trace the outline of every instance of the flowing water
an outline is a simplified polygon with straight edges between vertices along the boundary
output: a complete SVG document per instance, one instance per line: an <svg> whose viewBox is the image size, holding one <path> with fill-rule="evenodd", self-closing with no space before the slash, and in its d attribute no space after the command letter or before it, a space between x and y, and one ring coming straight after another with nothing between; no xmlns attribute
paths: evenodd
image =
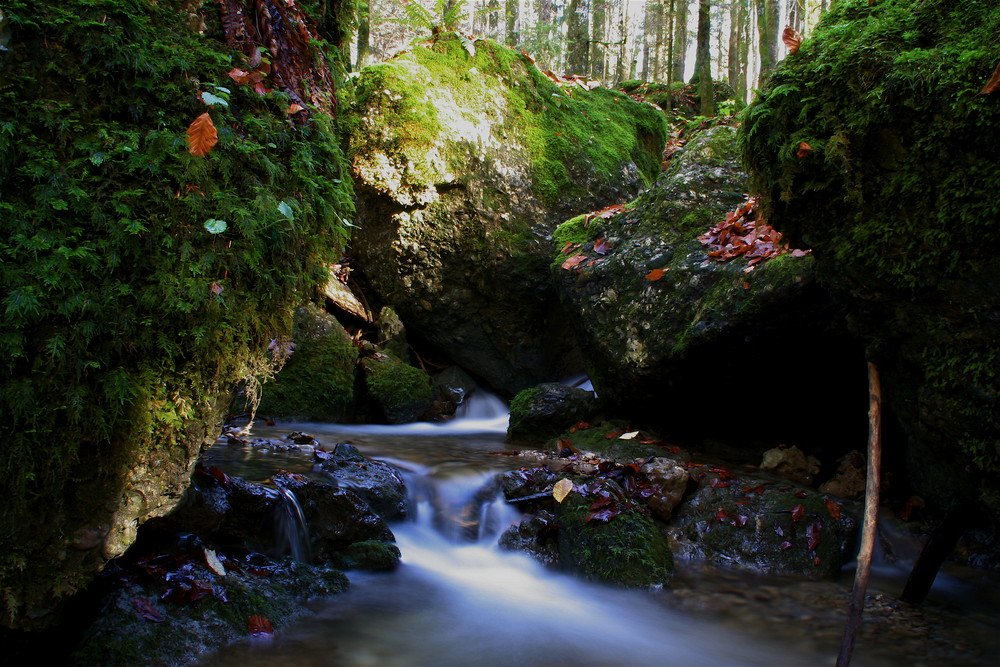
<svg viewBox="0 0 1000 667"><path fill-rule="evenodd" d="M500 532L519 517L498 496L490 482L497 472L519 466L517 458L500 455L507 419L503 402L488 396L470 402L456 420L445 425L357 426L295 423L254 430L255 437L276 438L295 430L309 432L325 445L350 441L367 455L385 460L401 468L411 493L415 519L392 527L403 556L400 569L388 574L350 573L352 587L347 593L316 605L316 614L280 631L269 643L236 645L204 659L203 665L373 666L612 665L833 665L842 627L844 606L850 587L849 573L839 582L787 581L681 563L677 579L664 591L621 591L546 570L523 555L499 551L494 545ZM898 602L875 597L855 653L855 665L991 664L999 628L992 603L979 610L957 612L947 608L901 609ZM208 453L206 463L249 478L263 478L280 469L307 473L312 468L311 453L219 445Z"/></svg>

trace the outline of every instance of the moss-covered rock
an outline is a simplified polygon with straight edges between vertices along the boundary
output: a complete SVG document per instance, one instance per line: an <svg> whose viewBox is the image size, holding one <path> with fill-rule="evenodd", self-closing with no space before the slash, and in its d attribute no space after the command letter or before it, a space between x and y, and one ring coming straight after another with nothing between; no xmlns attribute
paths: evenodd
<svg viewBox="0 0 1000 667"><path fill-rule="evenodd" d="M1000 220L1000 202L995 195L1000 176L996 148L1000 143L1000 106L997 93L979 93L1000 60L1000 5L960 0L881 0L873 6L863 0L844 0L833 5L811 38L777 68L759 99L746 112L742 139L745 157L758 188L769 196L772 222L780 230L814 248L818 275L847 309L851 328L864 342L881 372L884 398L906 436L906 456L913 489L940 508L969 502L993 509L1000 462L1000 262L989 241ZM800 143L809 144L811 153L799 158ZM903 448L889 441L890 454Z"/></svg>
<svg viewBox="0 0 1000 667"><path fill-rule="evenodd" d="M345 330L333 316L311 305L296 310L291 342L294 346L286 363L275 377L263 387L258 415L336 422L348 420L353 414L355 403L355 371L358 358L358 350ZM289 344L276 342L276 347Z"/></svg>
<svg viewBox="0 0 1000 667"><path fill-rule="evenodd" d="M614 217L573 218L556 229L555 238L580 245L554 255L551 267L561 296L572 319L598 395L609 404L610 412L667 426L674 435L737 437L815 439L814 423L828 422L844 400L838 380L849 366L841 362L851 351L835 335L836 312L814 278L814 258L785 254L758 264L748 273L748 259L740 257L723 264L710 258L698 237L745 200L746 176L737 163L736 128L723 125L698 133L672 160L655 185ZM782 420L765 420L748 433L742 418L710 417L720 392L752 385L755 392L783 406ZM864 365L857 351L858 411L863 415ZM773 372L766 367L793 359L809 371ZM584 261L567 262L568 254Z"/></svg>
<svg viewBox="0 0 1000 667"><path fill-rule="evenodd" d="M577 422L593 417L597 409L597 403L592 392L586 390L557 383L543 383L537 386L523 390L512 399L510 406L510 418L507 434L508 442L524 445L538 445L568 429Z"/></svg>
<svg viewBox="0 0 1000 667"><path fill-rule="evenodd" d="M508 393L560 376L576 365L545 268L552 250L551 229L572 214L629 199L656 174L665 137L663 117L654 109L608 89L560 88L516 51L487 40L479 40L471 57L455 36L445 33L384 63L364 69L354 82L349 153L361 203L359 228L354 233L354 248L371 283L414 333L444 349L459 365Z"/></svg>
<svg viewBox="0 0 1000 667"><path fill-rule="evenodd" d="M683 501L669 530L688 557L708 558L717 562L762 572L803 575L815 578L836 576L843 565L854 557L861 509L856 503L772 479L745 474L735 474L724 468L715 466L691 470L699 488Z"/></svg>
<svg viewBox="0 0 1000 667"><path fill-rule="evenodd" d="M82 588L107 559L123 552L144 520L168 512L182 495L197 455L215 436L236 382L268 371L267 342L290 329L290 311L316 283L343 238L343 220L351 215L351 195L331 117L317 112L296 125L287 120L288 95L277 91L261 96L226 75L244 60L225 45L217 4L185 0L104 0L45 3L14 0L3 5L4 48L0 52L0 351L0 408L6 419L0 463L6 509L0 522L0 592L3 624L22 628L46 625L64 597ZM189 154L184 131L204 112L214 120L219 142L206 157Z"/></svg>
<svg viewBox="0 0 1000 667"><path fill-rule="evenodd" d="M367 391L368 395L377 406L381 417L385 422L395 424L411 422L415 420L430 408L433 397L430 377L423 371L385 354L379 353L374 356L365 358L362 363Z"/></svg>

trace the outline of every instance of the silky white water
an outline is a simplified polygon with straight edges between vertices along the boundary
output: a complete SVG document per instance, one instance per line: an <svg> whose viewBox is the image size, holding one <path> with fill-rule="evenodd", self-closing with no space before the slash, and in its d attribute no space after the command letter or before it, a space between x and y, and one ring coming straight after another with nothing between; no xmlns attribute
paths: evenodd
<svg viewBox="0 0 1000 667"><path fill-rule="evenodd" d="M500 471L519 466L518 458L494 455L505 447L506 408L491 396L448 425L350 426L327 424L285 424L253 433L270 438L295 430L307 431L327 445L351 440L364 454L392 462L402 470L413 500L413 520L391 526L402 553L402 565L392 573L350 573L351 590L315 606L317 614L278 631L270 643L235 645L204 659L204 665L309 665L401 667L599 665L833 665L839 633L839 612L832 610L834 620L811 617L812 611L793 611L790 620L771 620L744 602L768 593L777 608L797 594L812 605L818 595L836 597L844 586L830 583L775 594L776 587L746 574L686 583L684 591L625 591L597 585L548 570L525 556L498 550L495 538L519 515L501 499L491 480ZM309 471L311 455L268 452L255 448L222 447L209 462L241 475L240 464L259 472L261 466ZM706 603L730 600L735 604L716 618L706 613L690 613L692 592L704 586ZM859 650L852 665L913 664L907 659L870 659Z"/></svg>

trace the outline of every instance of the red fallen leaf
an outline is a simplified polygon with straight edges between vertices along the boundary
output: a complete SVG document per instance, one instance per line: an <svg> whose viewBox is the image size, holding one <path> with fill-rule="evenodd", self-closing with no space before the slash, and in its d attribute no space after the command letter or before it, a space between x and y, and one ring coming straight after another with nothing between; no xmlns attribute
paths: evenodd
<svg viewBox="0 0 1000 667"><path fill-rule="evenodd" d="M141 616L148 621L160 623L165 621L165 617L146 599L137 597L132 600L132 605Z"/></svg>
<svg viewBox="0 0 1000 667"><path fill-rule="evenodd" d="M745 515L738 515L733 518L732 524L736 527L745 527L749 521L749 517Z"/></svg>
<svg viewBox="0 0 1000 667"><path fill-rule="evenodd" d="M796 498L803 499L808 497L808 493L803 490L799 490L801 491L798 491L794 494Z"/></svg>
<svg viewBox="0 0 1000 667"><path fill-rule="evenodd" d="M713 488L725 488L730 486L731 482L726 481L722 481L722 477L713 477L709 484Z"/></svg>
<svg viewBox="0 0 1000 667"><path fill-rule="evenodd" d="M305 110L306 108L296 103L292 103L286 110L287 114L291 115Z"/></svg>
<svg viewBox="0 0 1000 667"><path fill-rule="evenodd" d="M803 141L799 145L796 154L797 157L802 158L807 157L812 151L812 147L807 143Z"/></svg>
<svg viewBox="0 0 1000 667"><path fill-rule="evenodd" d="M567 259L562 263L561 268L567 270L568 270L576 266L589 258L583 254L577 254Z"/></svg>
<svg viewBox="0 0 1000 667"><path fill-rule="evenodd" d="M665 273L665 270L657 268L652 270L647 274L645 276L646 279L652 282L658 281L662 278Z"/></svg>
<svg viewBox="0 0 1000 667"><path fill-rule="evenodd" d="M594 252L600 255L604 255L613 247L603 236L594 242Z"/></svg>
<svg viewBox="0 0 1000 667"><path fill-rule="evenodd" d="M251 637L260 638L274 638L274 631L269 620L260 615L253 615L248 617L248 631Z"/></svg>
<svg viewBox="0 0 1000 667"><path fill-rule="evenodd" d="M761 495L764 493L765 489L764 485L759 485L752 488L748 486L747 487L743 487L742 492L745 494L757 493L755 494Z"/></svg>
<svg viewBox="0 0 1000 667"><path fill-rule="evenodd" d="M728 480L735 479L735 477L728 469L721 466L713 466L715 465L709 467L709 470L714 473L718 474L720 479L724 480Z"/></svg>
<svg viewBox="0 0 1000 667"><path fill-rule="evenodd" d="M801 45L802 37L794 28L787 26L782 33L782 41L789 50L790 53L796 53Z"/></svg>
<svg viewBox="0 0 1000 667"><path fill-rule="evenodd" d="M582 246L578 243L567 242L562 248L561 253L565 255L569 255L569 254Z"/></svg>
<svg viewBox="0 0 1000 667"><path fill-rule="evenodd" d="M798 522L804 515L805 508L801 503L791 510L791 517L794 522Z"/></svg>
<svg viewBox="0 0 1000 667"><path fill-rule="evenodd" d="M208 154L216 144L218 140L217 131L211 118L208 112L205 112L200 115L191 123L187 129L186 134L189 152L193 155L198 156L204 156Z"/></svg>
<svg viewBox="0 0 1000 667"><path fill-rule="evenodd" d="M613 431L606 434L605 438L611 440L619 437L627 431L624 430L616 430L618 431Z"/></svg>
<svg viewBox="0 0 1000 667"><path fill-rule="evenodd" d="M792 546L791 542L787 541L783 541L779 546L779 550L783 551L788 549Z"/></svg>
<svg viewBox="0 0 1000 667"><path fill-rule="evenodd" d="M224 287L218 282L213 282L210 287L210 291L216 295L220 295L224 291Z"/></svg>
<svg viewBox="0 0 1000 667"><path fill-rule="evenodd" d="M578 430L584 430L592 428L592 426L589 422L581 421L575 424L575 428Z"/></svg>
<svg viewBox="0 0 1000 667"><path fill-rule="evenodd" d="M215 466L210 466L206 472L217 480L220 484L225 485L229 483L229 479L227 475Z"/></svg>
<svg viewBox="0 0 1000 667"><path fill-rule="evenodd" d="M659 445L669 453L679 453L680 451L680 447L678 446L669 446Z"/></svg>
<svg viewBox="0 0 1000 667"><path fill-rule="evenodd" d="M811 250L795 249L791 251L792 256L797 258L806 256L812 252Z"/></svg>
<svg viewBox="0 0 1000 667"><path fill-rule="evenodd" d="M1000 89L1000 65L999 63L992 76L984 87L979 92L979 94L990 94Z"/></svg>
<svg viewBox="0 0 1000 667"><path fill-rule="evenodd" d="M585 522L598 521L607 522L622 513L622 506L615 504L592 512L586 517Z"/></svg>
<svg viewBox="0 0 1000 667"><path fill-rule="evenodd" d="M807 550L811 552L815 551L818 546L823 527L821 522L814 522L808 526L806 530L807 544Z"/></svg>
<svg viewBox="0 0 1000 667"><path fill-rule="evenodd" d="M814 557L813 562L815 566L819 566L821 562L821 560L819 556L815 556L817 557Z"/></svg>
<svg viewBox="0 0 1000 667"><path fill-rule="evenodd" d="M721 522L725 521L729 514L723 509L718 509L714 516L716 520Z"/></svg>
<svg viewBox="0 0 1000 667"><path fill-rule="evenodd" d="M824 501L831 517L836 520L840 520L841 516L841 508L839 504L828 498L827 497Z"/></svg>
<svg viewBox="0 0 1000 667"><path fill-rule="evenodd" d="M254 89L257 94L261 96L265 95L271 90L266 87L262 81L257 81L254 86Z"/></svg>

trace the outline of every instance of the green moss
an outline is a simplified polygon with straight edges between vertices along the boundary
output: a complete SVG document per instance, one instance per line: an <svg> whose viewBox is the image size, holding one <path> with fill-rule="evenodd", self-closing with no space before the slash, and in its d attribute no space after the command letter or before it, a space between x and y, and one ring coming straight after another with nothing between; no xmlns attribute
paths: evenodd
<svg viewBox="0 0 1000 667"><path fill-rule="evenodd" d="M363 363L365 370L365 382L368 393L375 401L382 411L384 417L391 423L402 423L414 420L429 407L433 394L429 376L423 371L393 358L385 356L381 358L366 358Z"/></svg>
<svg viewBox="0 0 1000 667"><path fill-rule="evenodd" d="M741 144L757 190L770 195L769 215L777 228L813 248L824 261L818 273L829 287L860 304L853 323L870 342L870 355L879 361L905 355L905 364L920 366L907 388L905 419L949 446L954 442L986 471L1000 470L997 405L1000 388L995 362L1000 356L995 326L997 259L982 233L1000 218L1000 202L993 194L1000 179L1000 165L992 147L1000 145L1000 108L994 95L978 94L1000 60L1000 5L958 0L885 0L870 8L865 0L845 0L832 6L811 38L777 68L766 91L745 111ZM798 157L800 141L813 147L809 156Z"/></svg>
<svg viewBox="0 0 1000 667"><path fill-rule="evenodd" d="M461 153L469 142L493 142L495 137L522 141L531 161L535 193L550 205L561 197L576 196L580 187L570 176L569 165L588 164L604 179L617 179L622 160L631 156L646 179L653 179L659 168L657 149L665 140L664 119L653 108L635 103L620 92L601 89L590 91L563 89L547 78L522 55L489 40L477 40L475 57L470 57L455 37L446 35L430 46L414 46L411 51L380 65L366 68L356 80L354 92L360 112L349 128L353 166L375 188L398 193L407 188L415 204L430 195L434 185L462 178L460 174L447 174L447 165L464 163L469 158ZM489 136L439 137L441 113L457 114L456 103L469 106L478 123L490 121ZM374 118L366 107L378 99L380 117ZM396 170L402 170L404 183L396 182ZM400 139L386 143L389 130Z"/></svg>
<svg viewBox="0 0 1000 667"><path fill-rule="evenodd" d="M527 412L529 407L539 396L543 394L543 390L538 387L530 387L517 393L511 400L509 408L512 418L517 419L522 418Z"/></svg>
<svg viewBox="0 0 1000 667"><path fill-rule="evenodd" d="M668 582L673 574L674 565L668 539L650 518L637 507L629 508L607 522L586 521L593 499L572 492L556 509L559 523L559 546L560 562L563 567L591 579L631 587L651 587Z"/></svg>
<svg viewBox="0 0 1000 667"><path fill-rule="evenodd" d="M337 553L331 562L340 569L351 570L387 571L395 569L399 565L401 554L399 548L393 543L377 540L367 540L349 545L346 549Z"/></svg>
<svg viewBox="0 0 1000 667"><path fill-rule="evenodd" d="M261 416L279 416L324 421L343 421L351 415L354 404L355 368L359 352L349 336L334 319L332 329L319 335L309 335L298 327L293 337L296 346L292 355L273 381L264 384L263 395L258 412Z"/></svg>
<svg viewBox="0 0 1000 667"><path fill-rule="evenodd" d="M10 436L5 439L0 468L7 485L7 510L0 524L0 540L9 547L0 558L0 582L8 621L28 608L43 610L54 597L72 592L90 577L78 561L99 556L67 549L61 531L102 519L107 506L119 500L121 481L142 454L157 447L174 456L199 420L216 421L216 400L241 379L267 370L266 341L289 330L289 307L310 291L345 239L343 222L352 214L351 193L331 118L315 114L301 126L288 123L287 96L274 92L262 97L229 79L226 71L240 62L224 44L216 5L179 1L97 0L66 3L6 2L3 10L12 39L0 54L0 280L0 404ZM219 143L206 158L188 154L184 130L207 110L218 129ZM223 95L228 87L229 106L206 107L196 96L201 91ZM211 234L203 225L209 218L227 221L227 231Z"/></svg>

